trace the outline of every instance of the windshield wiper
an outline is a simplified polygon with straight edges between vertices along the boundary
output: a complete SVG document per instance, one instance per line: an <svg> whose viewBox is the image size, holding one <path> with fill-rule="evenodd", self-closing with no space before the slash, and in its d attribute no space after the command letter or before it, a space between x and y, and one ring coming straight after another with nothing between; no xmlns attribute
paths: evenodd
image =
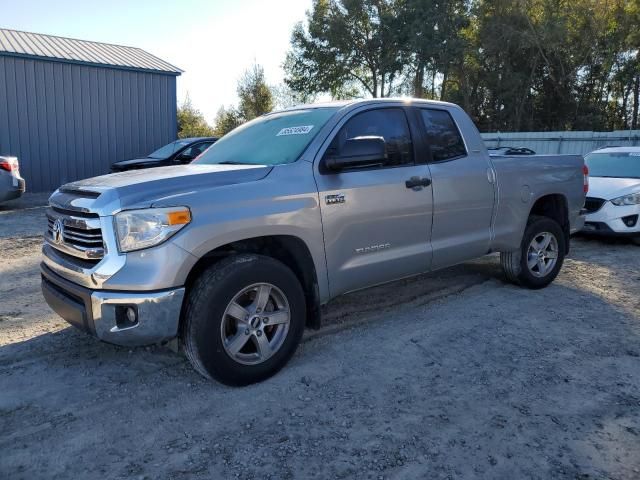
<svg viewBox="0 0 640 480"><path fill-rule="evenodd" d="M246 162L228 161L224 161L220 162L217 162L217 164L228 165L257 165L255 164Z"/></svg>

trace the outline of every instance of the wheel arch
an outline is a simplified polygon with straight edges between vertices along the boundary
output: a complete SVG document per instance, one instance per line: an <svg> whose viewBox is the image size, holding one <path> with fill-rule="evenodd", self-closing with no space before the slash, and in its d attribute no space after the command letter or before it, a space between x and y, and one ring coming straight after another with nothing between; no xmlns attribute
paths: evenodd
<svg viewBox="0 0 640 480"><path fill-rule="evenodd" d="M221 260L233 255L250 253L268 256L281 262L291 269L300 282L305 294L307 309L306 326L317 330L321 325L320 290L317 270L309 248L302 238L292 235L266 235L234 241L221 245L201 256L188 273L185 285L188 293L195 279L207 268Z"/></svg>
<svg viewBox="0 0 640 480"><path fill-rule="evenodd" d="M533 215L551 218L559 224L565 236L565 242L564 249L566 255L569 251L570 245L570 225L568 205L568 201L565 195L557 193L542 195L534 202L529 213L529 218Z"/></svg>

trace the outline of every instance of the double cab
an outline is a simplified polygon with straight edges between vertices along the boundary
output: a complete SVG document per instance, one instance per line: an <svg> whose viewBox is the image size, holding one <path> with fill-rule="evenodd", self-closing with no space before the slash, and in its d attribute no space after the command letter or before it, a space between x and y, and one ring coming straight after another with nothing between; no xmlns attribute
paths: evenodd
<svg viewBox="0 0 640 480"><path fill-rule="evenodd" d="M569 247L570 234L582 228L581 212L588 183L582 156L490 156L473 122L460 107L447 103L407 99L378 99L302 106L269 114L247 123L221 138L192 164L113 174L66 184L51 195L41 268L43 294L51 307L72 324L106 342L124 345L141 345L178 339L191 363L200 374L228 384L242 385L263 380L281 369L295 352L305 327L320 328L320 306L336 296L499 252L507 280L531 289L546 287L557 276Z"/></svg>

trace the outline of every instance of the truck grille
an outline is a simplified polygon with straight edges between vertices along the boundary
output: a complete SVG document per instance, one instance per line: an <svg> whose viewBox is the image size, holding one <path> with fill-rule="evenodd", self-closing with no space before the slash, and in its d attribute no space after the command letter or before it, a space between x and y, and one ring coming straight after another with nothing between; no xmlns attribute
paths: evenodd
<svg viewBox="0 0 640 480"><path fill-rule="evenodd" d="M599 198L591 197L586 197L585 201L584 210L587 213L593 213L599 210L607 200Z"/></svg>
<svg viewBox="0 0 640 480"><path fill-rule="evenodd" d="M90 263L97 263L104 257L105 251L99 215L82 212L73 212L51 206L46 213L48 224L45 239L49 245L63 253Z"/></svg>

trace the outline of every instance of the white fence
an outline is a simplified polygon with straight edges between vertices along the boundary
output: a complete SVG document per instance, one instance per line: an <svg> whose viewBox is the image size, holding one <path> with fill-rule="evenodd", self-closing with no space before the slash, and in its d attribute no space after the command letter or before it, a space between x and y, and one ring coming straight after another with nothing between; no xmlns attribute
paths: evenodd
<svg viewBox="0 0 640 480"><path fill-rule="evenodd" d="M640 130L630 130L626 131L600 132L583 131L551 132L525 132L503 133L483 133L482 136L487 147L497 147L508 146L529 148L540 154L585 154L597 149L609 146L640 146Z"/></svg>

